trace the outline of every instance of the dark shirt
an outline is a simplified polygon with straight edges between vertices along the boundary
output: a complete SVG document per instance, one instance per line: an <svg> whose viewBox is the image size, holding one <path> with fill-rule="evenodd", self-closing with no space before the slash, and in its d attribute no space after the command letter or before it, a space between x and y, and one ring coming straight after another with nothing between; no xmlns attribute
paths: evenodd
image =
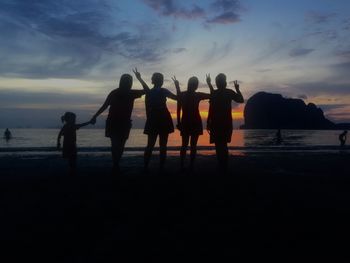
<svg viewBox="0 0 350 263"><path fill-rule="evenodd" d="M124 121L130 121L135 99L139 98L146 93L142 90L132 90L124 91L119 89L115 89L117 90L114 90L108 95L107 100L108 104L110 105L108 119L110 120L123 122Z"/></svg>
<svg viewBox="0 0 350 263"><path fill-rule="evenodd" d="M210 107L209 112L210 124L213 129L233 130L232 119L232 108L231 101L240 101L241 96L229 89L224 89L222 90L215 90L212 94L210 101Z"/></svg>
<svg viewBox="0 0 350 263"><path fill-rule="evenodd" d="M199 92L195 92L191 93L187 92L181 92L179 99L179 103L181 103L182 111L182 117L181 121L184 122L194 123L199 122L201 123L201 119L199 109L199 104L201 100L209 99L210 98L210 94L203 93Z"/></svg>
<svg viewBox="0 0 350 263"><path fill-rule="evenodd" d="M160 88L156 87L158 88L153 88L148 91L146 95L146 112L147 116L152 112L162 111L161 112L167 111L167 104L166 106L167 96L172 93L171 92L164 88Z"/></svg>

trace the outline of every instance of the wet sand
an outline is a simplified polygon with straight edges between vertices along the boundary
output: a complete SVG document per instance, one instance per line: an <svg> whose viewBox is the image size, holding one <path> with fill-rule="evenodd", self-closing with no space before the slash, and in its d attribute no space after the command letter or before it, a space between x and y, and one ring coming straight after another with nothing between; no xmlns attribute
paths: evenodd
<svg viewBox="0 0 350 263"><path fill-rule="evenodd" d="M49 156L33 155L25 157L0 156L1 220L0 235L5 244L1 249L15 258L19 255L38 258L44 255L47 262L57 261L70 262L101 262L110 256L116 259L126 256L130 259L173 261L182 261L186 252L192 255L186 259L202 260L208 257L219 262L224 258L243 258L245 262L257 255L260 260L273 258L282 261L294 259L338 259L348 256L350 229L350 155L346 153L268 153L232 157L228 174L218 174L215 167L216 161L214 156L198 156L196 173L180 173L178 167L179 161L177 157L169 157L166 172L158 173L156 164L157 156L153 160L150 173L142 173L142 157L128 157L123 159L123 175L111 176L109 155L93 156L88 154L79 156L79 175L73 178L66 175L66 163L56 155Z"/></svg>

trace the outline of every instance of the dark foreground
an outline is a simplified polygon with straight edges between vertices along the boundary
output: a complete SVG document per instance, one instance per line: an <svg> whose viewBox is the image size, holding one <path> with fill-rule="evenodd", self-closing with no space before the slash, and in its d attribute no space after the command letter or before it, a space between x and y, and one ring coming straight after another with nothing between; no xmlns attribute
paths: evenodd
<svg viewBox="0 0 350 263"><path fill-rule="evenodd" d="M176 169L177 159L170 158L167 173L142 174L136 166L141 160L137 157L130 157L124 161L125 170L124 175L114 177L109 174L108 158L103 157L95 163L96 157L81 157L80 175L72 179L64 175L65 168L56 157L41 159L20 159L12 157L0 158L1 169L0 186L1 196L0 205L1 211L0 237L5 243L0 250L11 254L13 260L24 255L27 259L44 257L47 261L80 262L110 262L109 257L117 259L127 257L129 262L136 257L140 262L147 261L178 262L184 259L197 261L209 258L221 263L224 258L240 258L239 262L258 257L258 260L273 259L281 261L329 259L334 260L349 259L350 231L350 163L348 154L274 154L266 156L235 157L231 162L230 173L224 175L216 174L213 165L213 158L202 156L197 163L198 170L194 175L178 173Z"/></svg>

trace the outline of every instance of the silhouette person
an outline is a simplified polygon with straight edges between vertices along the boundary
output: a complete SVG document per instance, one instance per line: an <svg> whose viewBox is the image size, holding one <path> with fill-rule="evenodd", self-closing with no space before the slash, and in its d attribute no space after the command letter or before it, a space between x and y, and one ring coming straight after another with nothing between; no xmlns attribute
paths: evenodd
<svg viewBox="0 0 350 263"><path fill-rule="evenodd" d="M282 138L281 129L278 129L277 133L276 131L276 136L275 141L276 139L276 144L279 145L282 143Z"/></svg>
<svg viewBox="0 0 350 263"><path fill-rule="evenodd" d="M92 124L95 124L97 117L109 107L109 113L106 121L105 136L110 138L111 142L111 148L113 163L113 173L119 173L120 169L119 164L121 158L132 126L131 116L135 100L145 94L145 91L141 90L131 90L133 82L132 76L128 74L123 74L120 79L119 87L110 93L101 107L91 119Z"/></svg>
<svg viewBox="0 0 350 263"><path fill-rule="evenodd" d="M160 171L162 171L166 160L168 136L170 133L174 132L174 128L171 116L166 104L167 97L176 101L178 97L168 90L162 87L164 79L163 75L160 73L154 73L152 76L152 81L153 87L151 90L141 77L141 75L136 68L133 71L136 77L142 85L146 93L145 103L146 109L146 122L144 132L148 137L147 145L144 154L144 168L147 173L148 167L157 138L159 135L160 159Z"/></svg>
<svg viewBox="0 0 350 263"><path fill-rule="evenodd" d="M58 135L57 142L57 149L60 149L61 145L60 141L62 136L64 137L63 144L62 154L63 158L68 159L69 171L69 175L75 175L76 171L77 150L76 141L76 131L82 127L90 124L92 122L87 122L80 124L75 123L76 119L76 115L71 112L66 112L61 118L64 125L61 129Z"/></svg>
<svg viewBox="0 0 350 263"><path fill-rule="evenodd" d="M342 132L339 136L340 146L343 147L345 146L347 138L347 132L346 130Z"/></svg>
<svg viewBox="0 0 350 263"><path fill-rule="evenodd" d="M239 85L237 81L234 82L236 92L227 88L226 76L220 72L215 79L217 88L215 91L212 85L210 75L207 75L207 83L212 93L210 103L207 124L207 128L210 134L210 142L215 144L216 153L219 166L220 170L224 171L227 169L228 159L228 148L227 144L231 142L231 138L233 129L232 120L232 109L231 102L234 101L238 103L243 103L244 99L240 91Z"/></svg>
<svg viewBox="0 0 350 263"><path fill-rule="evenodd" d="M202 121L199 110L199 104L201 100L210 99L210 94L200 92L196 92L199 82L197 77L192 77L188 80L187 91L181 92L179 83L175 76L172 78L176 87L178 99L177 106L177 126L180 131L182 138L182 144L180 152L181 168L184 171L184 164L186 156L186 153L189 142L190 142L190 170L193 170L195 158L196 156L197 144L199 136L203 134L203 130Z"/></svg>
<svg viewBox="0 0 350 263"><path fill-rule="evenodd" d="M4 133L4 137L6 141L9 141L12 137L12 135L9 129L7 127Z"/></svg>

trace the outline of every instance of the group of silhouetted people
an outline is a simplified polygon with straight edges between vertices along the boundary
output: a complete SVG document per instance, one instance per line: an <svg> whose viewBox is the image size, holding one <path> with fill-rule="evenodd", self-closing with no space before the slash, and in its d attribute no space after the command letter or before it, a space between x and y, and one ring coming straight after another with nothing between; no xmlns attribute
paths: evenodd
<svg viewBox="0 0 350 263"><path fill-rule="evenodd" d="M228 144L231 140L233 130L232 119L232 109L231 102L243 103L244 99L240 91L238 81L234 81L235 91L227 88L226 76L222 73L217 75L215 79L217 90L212 86L210 75L205 76L210 93L197 92L199 81L197 77L191 77L188 82L186 91L181 92L179 82L174 75L172 79L176 88L176 95L163 87L164 78L161 73L153 73L152 78L153 87L151 89L142 78L136 67L133 72L142 85L143 90L132 90L133 78L130 74L123 74L120 79L119 87L110 93L101 107L88 123L75 124L76 116L73 112L66 112L62 117L63 126L58 135L57 147L60 148L61 136L64 136L63 147L63 157L69 160L70 173L74 174L76 169L77 150L76 143L76 130L84 126L96 123L96 118L109 107L109 113L106 121L105 136L110 138L113 163L113 173L119 173L120 169L119 165L132 125L131 117L135 99L145 96L146 121L144 131L147 136L147 145L144 152L144 171L148 171L149 164L156 141L159 136L160 170L163 170L166 158L168 137L170 133L174 132L174 127L171 115L166 104L168 98L177 101L177 127L180 131L182 142L180 153L180 166L184 171L187 148L190 144L190 161L189 170L193 171L198 139L203 133L203 127L198 104L203 100L209 100L209 109L207 123L207 129L210 135L210 142L215 144L219 170L226 171L228 163ZM341 147L345 146L347 131L339 135ZM276 134L276 144L281 144L283 139L279 128Z"/></svg>
<svg viewBox="0 0 350 263"><path fill-rule="evenodd" d="M95 124L97 117L109 107L109 113L106 121L105 136L110 138L113 162L113 172L118 174L120 161L132 126L131 116L135 99L145 95L146 122L144 132L147 136L147 145L144 152L144 170L148 171L149 164L156 141L159 136L160 170L163 170L166 158L168 137L170 133L174 132L174 127L171 115L166 104L168 98L177 101L177 128L181 131L182 143L180 154L181 169L185 168L184 164L188 145L190 144L190 171L194 166L198 137L203 134L202 121L199 110L199 101L204 100L209 100L209 108L207 126L210 136L210 142L215 144L218 165L221 170L226 170L228 162L228 144L231 140L233 128L232 123L232 109L231 102L243 103L244 99L240 91L238 81L234 82L235 91L227 89L226 75L220 73L215 79L217 90L212 86L210 75L205 76L211 94L197 92L199 81L197 77L192 77L188 80L187 91L181 92L179 83L174 76L173 79L176 89L176 95L163 87L164 78L161 73L153 73L152 78L153 87L149 88L135 67L133 72L142 85L143 90L132 90L133 78L128 74L123 74L120 80L119 87L110 93L101 107L88 123L75 124L76 115L67 111L61 120L65 123L59 133L57 144L59 149L61 136L64 136L63 149L63 157L69 160L70 173L75 174L77 152L76 143L76 130L89 124Z"/></svg>

